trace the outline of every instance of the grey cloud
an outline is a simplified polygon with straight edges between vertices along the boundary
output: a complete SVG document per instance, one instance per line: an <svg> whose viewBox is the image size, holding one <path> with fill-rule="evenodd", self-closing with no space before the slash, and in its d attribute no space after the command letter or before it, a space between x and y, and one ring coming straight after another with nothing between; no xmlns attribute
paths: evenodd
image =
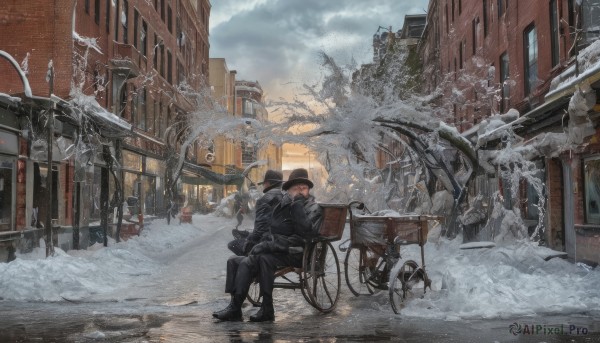
<svg viewBox="0 0 600 343"><path fill-rule="evenodd" d="M427 7L427 0L408 1L382 0L375 3L361 0L328 1L318 0L270 0L263 4L256 6L251 10L237 13L229 21L223 22L211 29L210 40L210 57L225 57L230 68L237 70L240 78L258 80L264 87L278 87L283 82L291 81L301 73L313 73L319 70L314 41L325 38L329 46L319 47L324 50L333 49L340 55L342 47L349 50L347 56L354 55L356 51L368 52L373 34L379 25L393 25L395 30L400 29L405 13L423 13L422 9ZM212 13L223 10L232 11L238 2L234 0L226 0L212 3ZM271 93L277 93L278 89L272 89ZM350 44L349 36L354 38Z"/></svg>

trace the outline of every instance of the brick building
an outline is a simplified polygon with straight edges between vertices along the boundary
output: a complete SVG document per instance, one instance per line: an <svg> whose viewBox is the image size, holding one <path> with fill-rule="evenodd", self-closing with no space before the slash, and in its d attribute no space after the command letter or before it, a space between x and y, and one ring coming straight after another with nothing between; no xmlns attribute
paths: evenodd
<svg viewBox="0 0 600 343"><path fill-rule="evenodd" d="M255 136L255 143L245 142L241 142L241 146L236 157L236 164L240 165L244 168L253 163L262 160L267 161L267 163L251 170L249 177L255 182L261 181L267 169L282 170L282 148L271 143L264 144ZM252 119L261 122L265 122L269 120L268 112L264 105L264 96L262 87L258 81L237 80L235 83L235 114L240 117Z"/></svg>
<svg viewBox="0 0 600 343"><path fill-rule="evenodd" d="M513 108L519 111L521 124L514 127L517 134L525 139L524 144L532 144L549 133L567 132L569 128L568 103L580 89L589 102L587 117L597 129L597 115L600 110L600 68L596 65L580 75L576 65L578 53L598 40L599 36L596 28L600 21L598 1L581 2L573 0L529 1L487 0L480 1L460 0L441 0L429 2L427 25L420 44L420 50L424 66L425 91L432 92L437 88L443 90L437 104L453 119L453 124L467 137L474 137L479 123L490 116L504 113ZM600 262L600 218L597 206L600 196L597 190L598 182L594 177L598 170L597 160L600 156L599 133L596 128L596 134L587 135L573 148L564 153L542 152L533 159L541 171L540 175L545 182L546 210L543 239L549 247L567 252L571 259L587 261L595 264ZM525 223L536 222L539 214L534 205L536 193L524 182L519 195L512 195L500 179L489 179L484 175L479 175L473 192L490 193L499 188L503 193L506 207L519 206ZM513 197L522 200L520 204L511 204Z"/></svg>
<svg viewBox="0 0 600 343"><path fill-rule="evenodd" d="M115 197L114 177L120 181L129 214L134 221L137 215L148 217L164 214L165 209L165 158L169 147L176 150L180 143L178 135L173 134L175 122L185 126L186 114L193 105L176 87L186 84L192 91L201 89L208 76L208 23L211 5L209 0L117 0L19 1L9 0L0 10L0 49L6 53L0 60L0 74L4 76L0 84L0 134L7 143L0 150L6 186L2 188L3 217L1 229L9 238L43 225L47 210L51 211L52 223L59 228L54 238L62 246L86 246L79 239L88 240L88 228L99 225L105 226L106 215L101 215L103 205ZM197 147L192 147L186 157L190 163L196 164ZM50 207L38 195L47 193L42 189L51 189ZM15 67L15 63L25 70L27 87ZM15 243L6 238L5 251L14 251ZM49 137L53 146L51 159L45 151ZM49 135L49 113L53 114L53 135Z"/></svg>

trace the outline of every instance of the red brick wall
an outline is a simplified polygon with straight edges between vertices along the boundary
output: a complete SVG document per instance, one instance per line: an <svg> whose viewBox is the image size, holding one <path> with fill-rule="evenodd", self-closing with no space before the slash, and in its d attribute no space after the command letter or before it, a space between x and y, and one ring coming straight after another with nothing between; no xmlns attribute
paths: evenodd
<svg viewBox="0 0 600 343"><path fill-rule="evenodd" d="M52 60L55 68L55 88L54 93L60 96L68 96L72 71L70 50L72 50L71 25L72 11L74 0L52 1L15 1L11 0L0 6L0 48L14 57L18 63L22 62L29 52L29 71L28 78L34 95L49 96L49 86L46 80L46 73L49 61ZM3 75L3 81L0 85L0 92L12 94L18 94L23 92L23 86L15 71L4 59L0 59L0 75Z"/></svg>

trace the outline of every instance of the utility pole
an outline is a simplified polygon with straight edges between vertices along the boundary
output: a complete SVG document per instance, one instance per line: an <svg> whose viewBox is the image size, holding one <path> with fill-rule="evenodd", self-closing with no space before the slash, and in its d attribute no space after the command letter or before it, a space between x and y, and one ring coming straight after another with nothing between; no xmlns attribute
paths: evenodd
<svg viewBox="0 0 600 343"><path fill-rule="evenodd" d="M57 105L52 101L52 106L48 116L47 129L47 160L48 167L47 171L46 204L46 226L45 230L46 236L46 258L54 254L53 239L52 213L53 176L53 155L52 153L54 129L54 112ZM54 78L54 73L52 60L49 65L48 74L49 88L50 98L53 94Z"/></svg>

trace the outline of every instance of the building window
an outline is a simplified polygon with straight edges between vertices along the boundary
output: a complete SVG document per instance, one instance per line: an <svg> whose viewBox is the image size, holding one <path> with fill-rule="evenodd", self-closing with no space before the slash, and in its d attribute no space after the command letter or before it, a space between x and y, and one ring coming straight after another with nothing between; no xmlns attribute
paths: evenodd
<svg viewBox="0 0 600 343"><path fill-rule="evenodd" d="M446 27L446 31L448 35L449 33L449 19L448 10L448 6L446 3L445 7L445 11Z"/></svg>
<svg viewBox="0 0 600 343"><path fill-rule="evenodd" d="M163 112L163 107L162 102L155 99L155 109L154 120L155 136L159 138L162 132L161 129L161 121L163 117L164 119Z"/></svg>
<svg viewBox="0 0 600 343"><path fill-rule="evenodd" d="M524 83L526 96L532 92L536 88L537 82L537 67L538 57L537 34L535 26L531 23L524 32L524 55L525 59L524 68L525 81Z"/></svg>
<svg viewBox="0 0 600 343"><path fill-rule="evenodd" d="M251 100L247 99L244 99L243 104L243 113L244 117L255 117L255 113L254 104Z"/></svg>
<svg viewBox="0 0 600 343"><path fill-rule="evenodd" d="M153 60L154 68L157 69L158 69L158 50L157 52L158 46L158 38L156 34L154 34L154 46L152 50L153 56Z"/></svg>
<svg viewBox="0 0 600 343"><path fill-rule="evenodd" d="M37 195L33 201L33 208L37 210L37 222L35 226L40 227L40 224L45 222L46 220L48 205L50 206L51 215L51 219L58 219L58 201L59 179L58 166L54 165L51 171L52 175L52 187L53 191L49 199L47 198L48 176L48 165L44 163L39 163L35 162L33 168L33 193ZM10 174L6 174L6 177Z"/></svg>
<svg viewBox="0 0 600 343"><path fill-rule="evenodd" d="M87 204L89 211L89 215L90 219L95 220L100 220L101 198L101 192L102 186L101 182L102 174L102 168L98 166L93 166L93 178L91 183L89 186L89 194L92 202ZM83 205L86 206L86 204Z"/></svg>
<svg viewBox="0 0 600 343"><path fill-rule="evenodd" d="M550 19L551 41L551 57L552 67L556 66L559 62L559 36L558 19L558 15L557 0L550 0Z"/></svg>
<svg viewBox="0 0 600 343"><path fill-rule="evenodd" d="M587 224L600 224L600 156L592 158L584 160L584 181L585 203L585 219Z"/></svg>
<svg viewBox="0 0 600 343"><path fill-rule="evenodd" d="M147 117L146 94L147 90L144 88L140 90L138 88L138 105L136 123L137 127L143 130L147 129Z"/></svg>
<svg viewBox="0 0 600 343"><path fill-rule="evenodd" d="M458 11L459 15L461 14L462 10L462 0L459 0L458 5Z"/></svg>
<svg viewBox="0 0 600 343"><path fill-rule="evenodd" d="M502 195L504 199L504 208L508 210L512 209L513 205L513 200L511 188L511 180L503 177L501 179L501 183ZM503 168L502 167L503 171L505 170L504 166Z"/></svg>
<svg viewBox="0 0 600 343"><path fill-rule="evenodd" d="M105 20L106 32L108 35L110 28L110 5L111 1L110 0L106 0L105 4L105 13L106 15Z"/></svg>
<svg viewBox="0 0 600 343"><path fill-rule="evenodd" d="M160 74L164 79L165 75L165 53L164 44L163 44L161 45L160 46Z"/></svg>
<svg viewBox="0 0 600 343"><path fill-rule="evenodd" d="M0 231L9 231L13 230L13 223L14 191L16 183L15 176L15 160L11 158L0 156ZM39 219L42 221L46 221L45 217Z"/></svg>
<svg viewBox="0 0 600 343"><path fill-rule="evenodd" d="M86 0L84 1L84 5L85 13L88 14L89 14L90 10L90 0Z"/></svg>
<svg viewBox="0 0 600 343"><path fill-rule="evenodd" d="M476 53L477 45L479 40L478 37L479 19L478 17L474 19L472 23L472 54L475 55Z"/></svg>
<svg viewBox="0 0 600 343"><path fill-rule="evenodd" d="M167 52L167 80L170 84L174 83L172 81L172 55L169 49Z"/></svg>
<svg viewBox="0 0 600 343"><path fill-rule="evenodd" d="M167 26L170 33L174 32L173 31L172 28L172 11L171 6L168 6L167 15Z"/></svg>
<svg viewBox="0 0 600 343"><path fill-rule="evenodd" d="M185 83L185 71L182 63L178 61L177 64L177 68L178 84L180 85L184 83Z"/></svg>
<svg viewBox="0 0 600 343"><path fill-rule="evenodd" d="M94 16L95 22L98 26L99 25L100 19L100 0L95 0L95 6L94 11L95 9Z"/></svg>
<svg viewBox="0 0 600 343"><path fill-rule="evenodd" d="M147 28L147 24L143 19L142 21L142 29L140 33L140 42L142 55L147 56L147 40L146 38L148 29Z"/></svg>
<svg viewBox="0 0 600 343"><path fill-rule="evenodd" d="M123 0L123 6L120 19L123 29L123 43L126 44L128 43L128 0Z"/></svg>
<svg viewBox="0 0 600 343"><path fill-rule="evenodd" d="M509 57L506 51L500 57L500 75L501 93L500 112L503 113L508 110L509 105L510 91L510 86L508 81L509 79Z"/></svg>
<svg viewBox="0 0 600 343"><path fill-rule="evenodd" d="M579 8L580 20L580 27L582 31L582 36L578 48L580 50L588 46L599 39L600 39L600 0L589 0L585 1L578 1L580 9Z"/></svg>
<svg viewBox="0 0 600 343"><path fill-rule="evenodd" d="M119 39L119 29L120 23L119 25L120 19L120 11L119 0L116 0L115 5L115 18L114 22L115 28L115 39L118 43Z"/></svg>
<svg viewBox="0 0 600 343"><path fill-rule="evenodd" d="M488 28L489 30L488 23L488 0L483 0L483 21L484 37L487 37L488 33Z"/></svg>
<svg viewBox="0 0 600 343"><path fill-rule="evenodd" d="M242 158L242 166L246 166L256 161L256 151L255 146L251 144L243 141L241 142Z"/></svg>
<svg viewBox="0 0 600 343"><path fill-rule="evenodd" d="M577 13L577 9L576 0L568 0L568 22L570 30L570 33L573 33L575 28L576 22Z"/></svg>
<svg viewBox="0 0 600 343"><path fill-rule="evenodd" d="M165 21L165 0L161 0L159 1L160 5L161 19L164 23Z"/></svg>
<svg viewBox="0 0 600 343"><path fill-rule="evenodd" d="M497 0L497 8L498 18L500 18L504 15L505 11L505 0Z"/></svg>
<svg viewBox="0 0 600 343"><path fill-rule="evenodd" d="M464 45L462 41L459 44L459 69L463 69L463 49Z"/></svg>
<svg viewBox="0 0 600 343"><path fill-rule="evenodd" d="M133 44L136 49L138 49L139 44L138 43L138 39L139 39L138 35L139 17L139 12L136 10L134 10L134 19Z"/></svg>
<svg viewBox="0 0 600 343"><path fill-rule="evenodd" d="M451 7L452 22L454 22L455 18L455 2L456 1L452 0Z"/></svg>

